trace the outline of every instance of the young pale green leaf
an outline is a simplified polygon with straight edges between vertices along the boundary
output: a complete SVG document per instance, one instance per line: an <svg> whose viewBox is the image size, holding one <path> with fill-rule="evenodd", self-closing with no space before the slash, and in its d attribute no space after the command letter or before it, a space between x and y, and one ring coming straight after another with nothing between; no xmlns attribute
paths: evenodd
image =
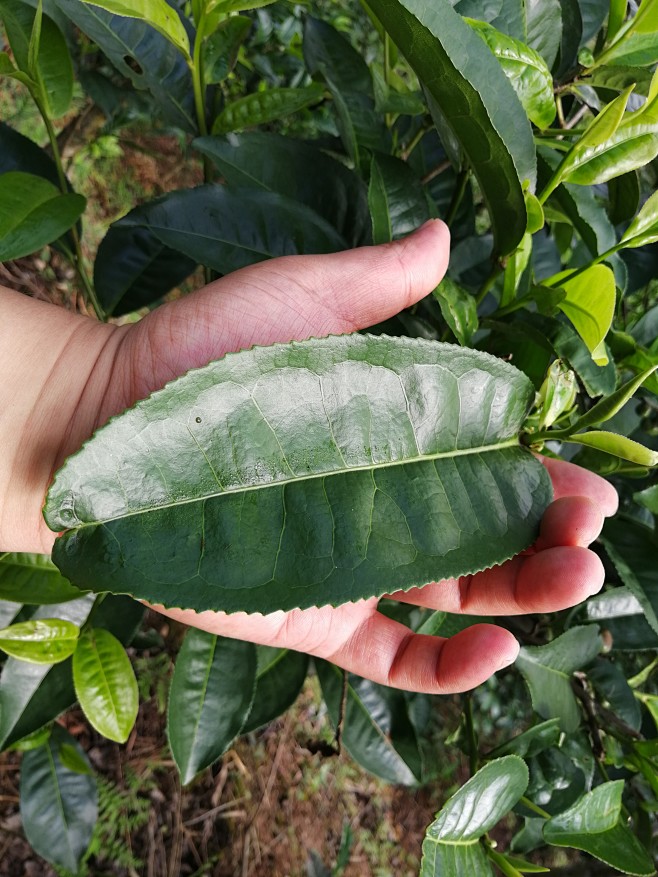
<svg viewBox="0 0 658 877"><path fill-rule="evenodd" d="M492 861L506 874L517 876L516 875L543 873L549 873L550 869L527 861L521 858L506 853L504 854L499 853L489 847L488 854ZM504 867L508 868L507 872Z"/></svg>
<svg viewBox="0 0 658 877"><path fill-rule="evenodd" d="M606 182L610 179L645 166L658 155L658 95L650 95L645 104L639 109L624 115L620 123L613 133L604 140L591 144L585 149L581 149L582 141L578 141L571 152L567 154L567 170L564 165L560 171L561 178L580 185L594 185ZM654 76L654 83L658 82L658 78ZM573 152L573 160L569 159ZM617 100L623 98L623 94Z"/></svg>
<svg viewBox="0 0 658 877"><path fill-rule="evenodd" d="M620 242L625 247L638 247L658 241L658 192L654 192L647 200L624 233Z"/></svg>
<svg viewBox="0 0 658 877"><path fill-rule="evenodd" d="M615 433L597 430L584 433L580 433L561 439L568 442L579 444L596 449L644 467L652 467L658 465L658 452L649 449L636 441Z"/></svg>
<svg viewBox="0 0 658 877"><path fill-rule="evenodd" d="M398 732L403 724L408 725L404 696L399 692L350 674L348 680L342 743L353 759L368 771L390 783L413 786L421 781L420 757L414 740L411 759L409 751L397 746L395 737L392 733L394 723ZM314 663L322 690L322 694L332 723L337 726L343 692L343 671L333 664L315 659ZM413 735L413 729L407 728L406 738Z"/></svg>
<svg viewBox="0 0 658 877"><path fill-rule="evenodd" d="M545 223L544 211L541 203L537 197L529 191L525 191L524 196L527 214L527 222L526 233L531 235L541 230Z"/></svg>
<svg viewBox="0 0 658 877"><path fill-rule="evenodd" d="M59 725L55 725L46 744L24 754L21 768L20 791L20 807L23 826L27 839L35 851L50 863L69 872L77 873L90 843L97 818L97 784L87 757L75 739ZM85 764L88 772L84 774L67 766L67 757L62 758L62 747L73 749L79 761Z"/></svg>
<svg viewBox="0 0 658 877"><path fill-rule="evenodd" d="M291 650L257 646L257 662L258 666L255 693L249 713L241 730L242 735L271 722L286 711L294 703L302 688L308 671L309 657L303 653Z"/></svg>
<svg viewBox="0 0 658 877"><path fill-rule="evenodd" d="M489 47L496 57L518 96L530 120L541 129L548 127L554 119L556 110L551 72L541 55L523 42L507 35L486 23L472 19L466 19L469 24Z"/></svg>
<svg viewBox="0 0 658 877"><path fill-rule="evenodd" d="M444 277L438 287L432 292L439 304L443 317L456 338L462 346L470 346L472 338L478 327L477 305L475 297L461 287L448 277Z"/></svg>
<svg viewBox="0 0 658 877"><path fill-rule="evenodd" d="M568 317L589 350L595 363L600 366L608 363L608 357L603 342L611 326L616 302L616 287L614 274L608 266L599 264L592 266L570 279L570 271L561 272L548 280L549 286L562 288L567 295L557 303L557 307Z"/></svg>
<svg viewBox="0 0 658 877"><path fill-rule="evenodd" d="M183 55L186 59L190 59L190 46L188 34L177 12L164 0L93 0L83 0L90 5L97 6L106 11L120 16L144 21L174 45Z"/></svg>
<svg viewBox="0 0 658 877"><path fill-rule="evenodd" d="M612 42L615 37L622 26L625 18L628 4L626 0L610 0L610 9L607 26L606 39L608 43Z"/></svg>
<svg viewBox="0 0 658 877"><path fill-rule="evenodd" d="M309 208L328 222L341 236L348 246L354 247L371 242L371 221L368 209L367 188L358 174L311 143L293 139L267 132L251 132L246 134L199 138L193 142L194 147L210 158L231 187L244 187L279 193Z"/></svg>
<svg viewBox="0 0 658 877"><path fill-rule="evenodd" d="M581 722L581 713L571 686L571 675L586 666L601 652L602 644L596 624L572 628L545 646L521 648L516 664L528 684L535 711L544 718L559 718L562 730L566 732L574 732Z"/></svg>
<svg viewBox="0 0 658 877"><path fill-rule="evenodd" d="M322 100L325 95L325 88L316 82L307 86L295 88L271 88L263 91L259 91L227 104L215 120L212 127L212 135L220 135L246 128L259 126L297 112Z"/></svg>
<svg viewBox="0 0 658 877"><path fill-rule="evenodd" d="M58 118L67 112L73 96L73 66L65 38L56 23L46 15L40 18L29 5L18 0L0 0L0 18L4 23L13 54L22 75L13 76L25 83L37 97L50 118Z"/></svg>
<svg viewBox="0 0 658 877"><path fill-rule="evenodd" d="M508 755L490 762L483 767L450 798L439 812L434 822L428 827L423 844L423 856L420 875L430 877L488 873L479 861L478 851L484 852L478 841L514 807L526 790L529 779L528 768L522 759L514 755ZM469 863L472 856L478 870L458 870Z"/></svg>
<svg viewBox="0 0 658 877"><path fill-rule="evenodd" d="M441 116L459 143L478 180L491 217L498 252L504 256L514 250L525 232L526 215L522 184L526 179L534 189L536 173L536 161L530 125L522 106L499 64L479 38L453 9L448 0L427 3L422 0L371 0L369 5L406 58L440 110Z"/></svg>
<svg viewBox="0 0 658 877"><path fill-rule="evenodd" d="M544 839L550 844L557 846L574 847L589 853L609 865L627 874L649 877L655 873L652 858L623 820L621 814L624 780L604 783L588 793L568 810L550 819L543 828Z"/></svg>
<svg viewBox="0 0 658 877"><path fill-rule="evenodd" d="M121 744L127 740L136 718L138 710L138 687L132 666L123 646L110 632L101 628L93 628L83 632L73 657L73 677L76 696L87 718L94 728L106 737Z"/></svg>
<svg viewBox="0 0 658 877"><path fill-rule="evenodd" d="M642 385L658 368L658 363L628 381L611 394L603 398L593 406L574 423L573 430L575 431L607 421L620 411Z"/></svg>
<svg viewBox="0 0 658 877"><path fill-rule="evenodd" d="M621 0L612 0L609 18L607 45L601 53L597 56L593 66L598 67L612 63L647 65L655 63L658 58L658 45L656 38L658 31L658 8L653 0L646 0L640 6L635 15L622 24L627 4Z"/></svg>
<svg viewBox="0 0 658 877"><path fill-rule="evenodd" d="M0 649L15 658L37 664L53 664L64 660L74 653L78 642L79 628L74 624L66 620L52 618L48 619L21 622L0 630Z"/></svg>
<svg viewBox="0 0 658 877"><path fill-rule="evenodd" d="M578 388L575 373L564 364L561 360L557 359L551 365L539 391L536 404L539 409L537 428L541 430L551 426L562 414L570 409L575 402Z"/></svg>
<svg viewBox="0 0 658 877"><path fill-rule="evenodd" d="M227 749L241 730L249 714L255 693L257 666L256 647L251 643L215 636L200 630L190 629L187 633L177 659L169 697L167 725L168 740L184 785L191 782L195 775L217 760Z"/></svg>
<svg viewBox="0 0 658 877"><path fill-rule="evenodd" d="M511 557L530 543L552 490L545 469L519 442L519 434L535 390L523 373L486 353L420 340L351 334L244 351L187 374L109 423L59 471L46 502L46 517L53 530L68 530L56 543L53 560L74 583L136 595L172 606L261 612L340 603L483 569Z"/></svg>
<svg viewBox="0 0 658 877"><path fill-rule="evenodd" d="M224 15L231 13L237 13L265 7L272 4L276 0L211 0L206 4L205 14L210 17L215 12Z"/></svg>
<svg viewBox="0 0 658 877"><path fill-rule="evenodd" d="M24 604L38 605L59 603L82 597L82 592L65 579L47 555L23 553L0 553L0 600L6 600Z"/></svg>
<svg viewBox="0 0 658 877"><path fill-rule="evenodd" d="M32 253L55 240L73 226L85 208L86 200L83 196L75 194L62 194L52 183L40 177L18 171L11 171L0 175L0 261L15 259Z"/></svg>

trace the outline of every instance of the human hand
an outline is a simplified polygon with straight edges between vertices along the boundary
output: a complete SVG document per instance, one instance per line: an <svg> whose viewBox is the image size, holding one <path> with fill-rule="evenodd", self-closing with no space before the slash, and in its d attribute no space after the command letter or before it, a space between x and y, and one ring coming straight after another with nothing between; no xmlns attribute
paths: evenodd
<svg viewBox="0 0 658 877"><path fill-rule="evenodd" d="M187 298L160 308L126 332L111 386L120 395L106 399L113 413L163 385L168 380L225 353L258 344L353 331L382 320L421 298L438 283L446 267L448 243L446 227L436 221L402 242L383 248L368 248L332 256L292 257L254 266L223 278ZM379 612L376 598L339 606L251 615L157 608L169 617L213 633L301 651L330 660L356 674L396 687L432 693L448 693L470 689L515 660L519 645L507 630L488 624L475 624L451 639L418 635ZM391 596L395 599L449 612L484 615L548 612L574 605L601 588L604 573L598 557L586 548L600 532L604 515L615 513L617 497L605 480L565 462L544 460L554 484L555 499L544 516L540 537L531 550L501 566L458 580L447 580Z"/></svg>

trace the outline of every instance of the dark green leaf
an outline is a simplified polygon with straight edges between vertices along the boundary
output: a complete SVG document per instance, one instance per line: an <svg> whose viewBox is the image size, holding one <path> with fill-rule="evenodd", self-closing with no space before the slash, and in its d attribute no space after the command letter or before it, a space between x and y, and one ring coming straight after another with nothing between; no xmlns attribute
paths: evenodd
<svg viewBox="0 0 658 877"><path fill-rule="evenodd" d="M58 118L66 113L70 105L73 93L73 69L70 55L64 37L59 28L52 19L44 14L41 24L41 35L34 68L29 62L29 44L36 12L20 0L0 0L0 17L4 22L8 38L17 64L23 71L39 82L39 92L43 99L45 108L50 118Z"/></svg>
<svg viewBox="0 0 658 877"><path fill-rule="evenodd" d="M132 666L123 646L110 632L101 628L84 631L73 657L73 676L76 696L88 720L98 732L110 739L120 743L126 742L136 719L138 708L138 688Z"/></svg>
<svg viewBox="0 0 658 877"><path fill-rule="evenodd" d="M581 45L590 41L598 32L602 26L609 11L609 4L610 0L579 0L583 24L582 38Z"/></svg>
<svg viewBox="0 0 658 877"><path fill-rule="evenodd" d="M422 185L408 164L395 157L377 154L373 157L371 165L371 177L369 193L369 200L373 222L373 243L383 243L405 236L428 220L433 214L432 208ZM382 226L382 237L378 241L375 235L375 224ZM372 212L376 200L376 211Z"/></svg>
<svg viewBox="0 0 658 877"><path fill-rule="evenodd" d="M339 130L347 153L358 165L362 148L387 152L390 138L382 117L375 109L374 90L369 70L363 58L350 44L348 40L327 23L308 16L304 25L303 48L305 63L311 75L322 77L333 97Z"/></svg>
<svg viewBox="0 0 658 877"><path fill-rule="evenodd" d="M527 178L533 188L536 174L535 153L528 120L514 91L496 60L446 0L437 0L431 4L418 0L373 0L369 4L407 59L439 108L443 117L460 144L478 180L490 213L498 252L506 255L515 249L525 232L526 216L522 185Z"/></svg>
<svg viewBox="0 0 658 877"><path fill-rule="evenodd" d="M641 524L627 519L616 518L605 523L601 540L622 581L640 603L646 619L654 630L658 633L658 567L655 562L656 554L656 545L653 531Z"/></svg>
<svg viewBox="0 0 658 877"><path fill-rule="evenodd" d="M608 211L611 222L615 225L631 220L636 214L640 201L640 184L638 171L634 170L608 181ZM588 190L580 188L579 192Z"/></svg>
<svg viewBox="0 0 658 877"><path fill-rule="evenodd" d="M614 714L624 721L629 727L636 731L640 731L641 721L641 714L640 705L627 681L625 673L618 664L606 659L600 658L587 670L587 675L599 697L607 704Z"/></svg>
<svg viewBox="0 0 658 877"><path fill-rule="evenodd" d="M293 704L300 692L306 678L309 660L308 655L296 651L259 646L257 650L258 666L255 695L247 718L240 733L247 733L271 722L284 712Z"/></svg>
<svg viewBox="0 0 658 877"><path fill-rule="evenodd" d="M580 6L577 0L560 0L562 17L561 40L558 58L553 68L555 78L559 80L577 67L578 63L578 51L580 46L583 29L583 21Z"/></svg>
<svg viewBox="0 0 658 877"><path fill-rule="evenodd" d="M79 0L54 0L58 8L85 34L97 45L122 75L132 82L136 89L148 89L166 121L188 132L197 132L192 83L190 71L182 55L174 45L145 22L118 16Z"/></svg>
<svg viewBox="0 0 658 877"><path fill-rule="evenodd" d="M562 734L559 718L553 718L535 725L524 732L497 747L488 754L488 758L512 754L525 758L531 758L551 747L557 745Z"/></svg>
<svg viewBox="0 0 658 877"><path fill-rule="evenodd" d="M64 660L72 655L76 648L78 642L79 628L70 621L53 618L47 618L42 620L33 620L17 623L0 630L0 649L16 659L40 665L51 665Z"/></svg>
<svg viewBox="0 0 658 877"><path fill-rule="evenodd" d="M475 297L469 293L448 277L444 277L442 281L432 293L439 303L443 317L456 338L462 346L470 346L471 340L478 327L477 305Z"/></svg>
<svg viewBox="0 0 658 877"><path fill-rule="evenodd" d="M0 175L14 170L39 176L49 180L54 186L59 187L59 180L56 166L52 158L33 141L14 130L0 120Z"/></svg>
<svg viewBox="0 0 658 877"><path fill-rule="evenodd" d="M61 727L56 724L46 745L27 752L23 756L20 787L20 807L23 826L27 839L35 851L50 863L71 872L77 873L91 840L97 817L97 787L87 757L76 741ZM70 747L87 767L88 773L84 774L67 766L61 758L62 746Z"/></svg>
<svg viewBox="0 0 658 877"><path fill-rule="evenodd" d="M512 754L486 764L452 796L439 812L434 822L428 827L424 841L420 877L455 877L467 874L481 875L490 873L489 866L484 867L479 856L484 854L478 840L513 808L524 793L528 784L528 770L522 759Z"/></svg>
<svg viewBox="0 0 658 877"><path fill-rule="evenodd" d="M54 241L75 224L85 207L87 201L83 196L75 194L63 194L54 186L42 177L18 171L11 171L0 175L0 261L6 261L28 255Z"/></svg>
<svg viewBox="0 0 658 877"><path fill-rule="evenodd" d="M602 784L587 794L568 810L548 821L543 830L545 840L552 845L574 847L585 851L624 873L646 877L655 873L652 859L624 821L621 812L624 781L620 780Z"/></svg>
<svg viewBox="0 0 658 877"><path fill-rule="evenodd" d="M189 783L197 773L209 766L221 756L240 732L249 714L255 691L257 666L256 648L253 644L216 636L200 630L190 629L187 633L176 662L168 706L167 733L172 752L184 784Z"/></svg>
<svg viewBox="0 0 658 877"><path fill-rule="evenodd" d="M542 56L548 68L552 68L561 46L562 36L562 9L559 0L526 0L525 8L527 35L526 40L528 45Z"/></svg>
<svg viewBox="0 0 658 877"><path fill-rule="evenodd" d="M94 0L93 5L101 8L113 14L139 20L147 23L176 47L186 58L190 58L190 46L187 32L178 14L166 0L120 0ZM84 0L89 4L91 0Z"/></svg>
<svg viewBox="0 0 658 877"><path fill-rule="evenodd" d="M197 263L201 263L223 274L270 257L300 253L327 253L345 249L347 244L327 222L312 210L276 193L251 190L230 190L220 185L205 185L194 189L172 192L133 210L114 225L117 229L145 229L168 249L177 251Z"/></svg>
<svg viewBox="0 0 658 877"><path fill-rule="evenodd" d="M581 716L577 701L571 687L571 676L576 670L580 670L592 662L602 649L602 644L596 624L572 628L545 646L533 647L522 647L516 665L528 683L535 711L544 718L559 718L562 729L566 732L574 732L580 723Z"/></svg>
<svg viewBox="0 0 658 877"><path fill-rule="evenodd" d="M248 134L200 138L196 139L193 145L212 160L230 186L260 189L281 194L310 208L332 225L351 247L371 242L366 186L357 174L312 144L266 132L253 132Z"/></svg>
<svg viewBox="0 0 658 877"><path fill-rule="evenodd" d="M607 65L590 72L584 81L596 88L608 89L621 92L633 85L635 94L648 95L652 78L652 72L641 67Z"/></svg>
<svg viewBox="0 0 658 877"><path fill-rule="evenodd" d="M470 24L482 38L497 58L531 121L540 128L549 127L554 118L556 110L553 92L553 81L550 71L541 55L520 40L507 36L486 23L469 19Z"/></svg>
<svg viewBox="0 0 658 877"><path fill-rule="evenodd" d="M80 590L69 583L59 572L48 556L39 554L17 553L0 554L0 599L35 605L58 603L78 598L82 595Z"/></svg>
<svg viewBox="0 0 658 877"><path fill-rule="evenodd" d="M234 67L237 60L239 48L247 37L252 25L251 19L245 16L237 15L220 22L218 28L205 41L203 47L204 79L207 84L219 83L227 77Z"/></svg>
<svg viewBox="0 0 658 877"><path fill-rule="evenodd" d="M94 265L94 282L99 301L107 315L119 316L157 303L163 295L187 278L196 268L196 261L164 245L156 235L147 227L124 226L121 220L110 226L98 249Z"/></svg>
<svg viewBox="0 0 658 877"><path fill-rule="evenodd" d="M246 350L186 375L105 426L57 475L47 501L46 518L56 531L74 527L56 542L54 560L72 581L136 594L169 605L260 612L339 603L485 568L518 552L531 542L551 491L544 468L517 440L534 390L526 377L509 365L480 352L414 339L353 335Z"/></svg>
<svg viewBox="0 0 658 877"><path fill-rule="evenodd" d="M347 697L342 742L349 754L365 769L389 782L411 786L416 785L420 779L401 752L395 747L395 741L391 739L392 723L407 713L402 693L349 674L348 679ZM335 726L337 722L343 689L343 671L334 665L317 659L314 663L330 718Z"/></svg>
<svg viewBox="0 0 658 877"><path fill-rule="evenodd" d="M227 104L215 120L212 127L212 135L220 135L246 128L259 126L287 116L316 103L323 99L325 91L322 85L315 83L305 87L291 88L273 88L251 94Z"/></svg>

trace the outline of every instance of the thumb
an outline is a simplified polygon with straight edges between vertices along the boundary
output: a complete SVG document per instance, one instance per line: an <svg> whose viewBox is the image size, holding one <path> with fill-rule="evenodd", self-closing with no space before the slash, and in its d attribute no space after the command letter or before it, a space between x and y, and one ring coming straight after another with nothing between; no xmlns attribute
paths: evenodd
<svg viewBox="0 0 658 877"><path fill-rule="evenodd" d="M250 266L218 280L196 294L196 305L206 312L203 317L221 326L227 350L263 344L355 331L385 320L424 297L441 281L448 264L450 235L447 226L441 220L431 220L405 238L385 245L365 247L328 255L288 256Z"/></svg>

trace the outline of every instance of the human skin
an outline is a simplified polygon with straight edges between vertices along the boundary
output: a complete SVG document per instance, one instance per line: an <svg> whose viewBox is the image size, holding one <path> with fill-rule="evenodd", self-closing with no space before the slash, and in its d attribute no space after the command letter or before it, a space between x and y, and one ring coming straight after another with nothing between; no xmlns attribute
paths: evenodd
<svg viewBox="0 0 658 877"><path fill-rule="evenodd" d="M55 536L45 525L40 511L54 471L107 419L181 374L232 351L265 344L355 331L382 321L421 299L439 283L448 265L449 235L445 224L435 219L404 240L378 247L367 247L332 255L284 257L237 271L178 301L161 306L138 323L126 326L102 324L0 287L0 443L0 546L4 551L51 552ZM308 652L374 681L404 689L443 694L470 689L515 660L519 646L510 631L491 624L475 624L450 639L416 634L379 612L376 598L338 606L250 615L157 608L169 617L217 634ZM506 615L553 612L576 604L602 588L603 566L588 546L598 536L605 516L614 514L618 501L613 487L597 476L566 462L543 459L553 482L555 498L543 517L539 538L530 550L498 567L467 577L446 580L390 596L423 607L473 615Z"/></svg>

